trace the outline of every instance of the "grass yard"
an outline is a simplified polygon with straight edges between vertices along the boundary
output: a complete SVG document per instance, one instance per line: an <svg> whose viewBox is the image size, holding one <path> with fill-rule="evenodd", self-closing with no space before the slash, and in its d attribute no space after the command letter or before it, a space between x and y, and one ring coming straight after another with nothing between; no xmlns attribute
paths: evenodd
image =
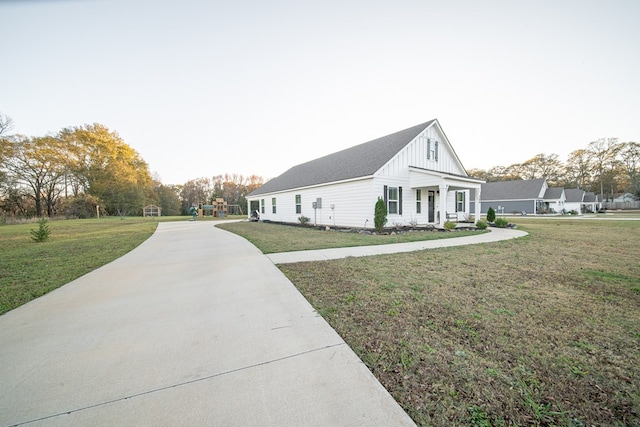
<svg viewBox="0 0 640 427"><path fill-rule="evenodd" d="M451 425L494 426L509 425L640 426L640 221L518 218L514 221L531 234L524 238L502 242L400 254L284 265L280 267L323 317L327 319L401 405L419 425L447 426ZM157 227L157 219L142 218L110 219L50 221L51 238L42 244L31 241L30 230L38 228L36 223L0 227L0 314L62 285L122 255L146 240ZM411 233L393 236L374 236L244 222L218 226L245 236L265 252L388 243L463 235L467 233ZM164 218L160 220L187 220L187 217Z"/></svg>
<svg viewBox="0 0 640 427"><path fill-rule="evenodd" d="M518 240L400 254L284 265L280 267L322 316L327 319L413 419L420 425L448 426L453 425L492 426L520 425L607 426L640 426L640 221L546 220L517 218L516 222L531 235Z"/></svg>
<svg viewBox="0 0 640 427"><path fill-rule="evenodd" d="M157 228L157 220L124 219L109 219L68 220L52 221L47 223L52 233L47 241L38 243L31 240L30 230L39 228L37 223L14 225L0 227L0 238L2 254L0 258L0 314L6 312L65 284L129 252L149 237Z"/></svg>
<svg viewBox="0 0 640 427"><path fill-rule="evenodd" d="M0 226L0 315L63 285L129 252L149 237L155 231L158 221L187 221L189 216L153 218L129 217L123 220L116 218L47 221L51 232L50 238L46 242L36 243L31 239L30 230L38 230L38 223ZM203 220L213 220L211 217Z"/></svg>
<svg viewBox="0 0 640 427"><path fill-rule="evenodd" d="M246 222L218 224L217 227L237 234L245 238L258 247L264 254L283 252L340 247L350 247L430 240L467 236L487 232L485 231L457 231L453 232L433 231L419 231L389 235L371 235L331 230L329 232L310 227L289 226L272 223Z"/></svg>

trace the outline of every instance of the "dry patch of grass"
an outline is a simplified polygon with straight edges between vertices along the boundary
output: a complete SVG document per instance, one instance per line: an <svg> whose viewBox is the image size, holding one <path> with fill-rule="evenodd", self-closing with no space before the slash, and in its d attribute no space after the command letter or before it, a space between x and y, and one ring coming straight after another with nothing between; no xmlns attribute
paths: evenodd
<svg viewBox="0 0 640 427"><path fill-rule="evenodd" d="M397 243L452 238L485 233L486 231L415 231L390 235L376 235L332 230L327 231L309 227L301 227L271 223L249 222L237 222L233 223L217 224L218 227L242 236L258 247L265 254L271 253L340 247L348 247Z"/></svg>
<svg viewBox="0 0 640 427"><path fill-rule="evenodd" d="M640 425L640 221L533 220L523 219L516 220L531 236L511 241L382 256L282 265L281 269L354 350L415 421L421 425L578 425Z"/></svg>

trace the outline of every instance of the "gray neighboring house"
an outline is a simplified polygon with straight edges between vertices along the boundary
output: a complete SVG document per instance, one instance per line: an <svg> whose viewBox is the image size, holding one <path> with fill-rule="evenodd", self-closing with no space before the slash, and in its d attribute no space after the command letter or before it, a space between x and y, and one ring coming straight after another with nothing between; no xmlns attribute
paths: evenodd
<svg viewBox="0 0 640 427"><path fill-rule="evenodd" d="M484 183L481 187L481 214L486 214L487 210L491 207L499 214L519 214L536 215L541 213L550 212L561 213L564 208L566 196L563 188L549 188L546 179L504 181Z"/></svg>
<svg viewBox="0 0 640 427"><path fill-rule="evenodd" d="M437 120L436 119L293 167L247 195L249 215L263 220L296 223L302 215L309 218L312 223L320 225L374 228L374 207L378 198L383 198L388 210L388 226L399 225L443 224L447 219L468 220L472 205L480 205L480 198L470 198L470 190L474 189L478 195L483 181L469 176Z"/></svg>

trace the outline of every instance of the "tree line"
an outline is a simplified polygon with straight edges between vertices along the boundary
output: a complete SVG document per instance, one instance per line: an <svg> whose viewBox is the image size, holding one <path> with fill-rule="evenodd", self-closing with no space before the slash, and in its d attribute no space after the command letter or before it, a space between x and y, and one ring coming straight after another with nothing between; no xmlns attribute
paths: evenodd
<svg viewBox="0 0 640 427"><path fill-rule="evenodd" d="M246 178L237 174L216 175L211 178L201 178L189 181L181 185L165 185L150 173L148 165L134 149L125 143L119 135L100 124L95 124L64 128L55 134L33 137L9 133L13 128L13 121L7 115L0 115L0 211L4 217L61 216L84 218L100 215L141 215L144 205L153 204L162 207L162 215L187 215L192 204L201 202L209 205L215 198L222 197L231 205L246 205L246 194L263 184L262 178L254 175Z"/></svg>
<svg viewBox="0 0 640 427"><path fill-rule="evenodd" d="M623 193L632 193L636 199L640 198L640 144L633 142L619 142L617 138L601 138L588 144L586 148L576 150L570 153L566 162L562 162L557 154L539 154L522 163L518 163L507 166L496 166L487 170L479 169L471 169L467 172L472 176L488 182L545 178L551 187L578 188L600 194L607 200L611 200L617 195Z"/></svg>

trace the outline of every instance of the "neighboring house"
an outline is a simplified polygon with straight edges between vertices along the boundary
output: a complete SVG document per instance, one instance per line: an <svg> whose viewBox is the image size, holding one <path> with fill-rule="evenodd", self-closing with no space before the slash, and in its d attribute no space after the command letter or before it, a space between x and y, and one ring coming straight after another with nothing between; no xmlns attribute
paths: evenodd
<svg viewBox="0 0 640 427"><path fill-rule="evenodd" d="M619 195L612 199L607 200L606 205L606 209L640 209L640 200L636 199L633 194L629 193L624 193ZM603 205L601 196L600 200L601 206Z"/></svg>
<svg viewBox="0 0 640 427"><path fill-rule="evenodd" d="M562 213L565 209L566 196L564 187L555 187L553 188L547 188L543 200L543 206L542 213Z"/></svg>
<svg viewBox="0 0 640 427"><path fill-rule="evenodd" d="M566 196L565 209L568 212L574 211L580 214L596 212L602 208L602 202L600 197L591 192L586 192L580 189L565 189Z"/></svg>
<svg viewBox="0 0 640 427"><path fill-rule="evenodd" d="M564 208L566 196L563 188L549 188L546 179L504 181L485 183L481 185L481 213L485 215L490 206L499 214L521 214L536 215L542 213L550 212L561 213Z"/></svg>
<svg viewBox="0 0 640 427"><path fill-rule="evenodd" d="M583 207L585 192L584 190L578 189L565 189L566 198L565 205L565 210L568 212L574 211L580 214L584 213Z"/></svg>
<svg viewBox="0 0 640 427"><path fill-rule="evenodd" d="M627 192L627 193L620 194L615 197L612 201L612 202L617 203L625 203L632 202L636 200L633 194Z"/></svg>
<svg viewBox="0 0 640 427"><path fill-rule="evenodd" d="M586 192L583 201L585 209L582 211L591 212L597 212L602 209L603 205L601 196L597 195L592 192Z"/></svg>
<svg viewBox="0 0 640 427"><path fill-rule="evenodd" d="M471 188L479 191L484 181L469 177L438 121L436 119L293 167L254 191L247 196L250 216L258 212L261 220L296 223L302 215L306 217L313 223L321 225L374 228L374 207L378 198L383 198L388 208L387 226L417 224L442 224L449 218L468 219L471 205L480 203L479 198L471 200L469 196Z"/></svg>

